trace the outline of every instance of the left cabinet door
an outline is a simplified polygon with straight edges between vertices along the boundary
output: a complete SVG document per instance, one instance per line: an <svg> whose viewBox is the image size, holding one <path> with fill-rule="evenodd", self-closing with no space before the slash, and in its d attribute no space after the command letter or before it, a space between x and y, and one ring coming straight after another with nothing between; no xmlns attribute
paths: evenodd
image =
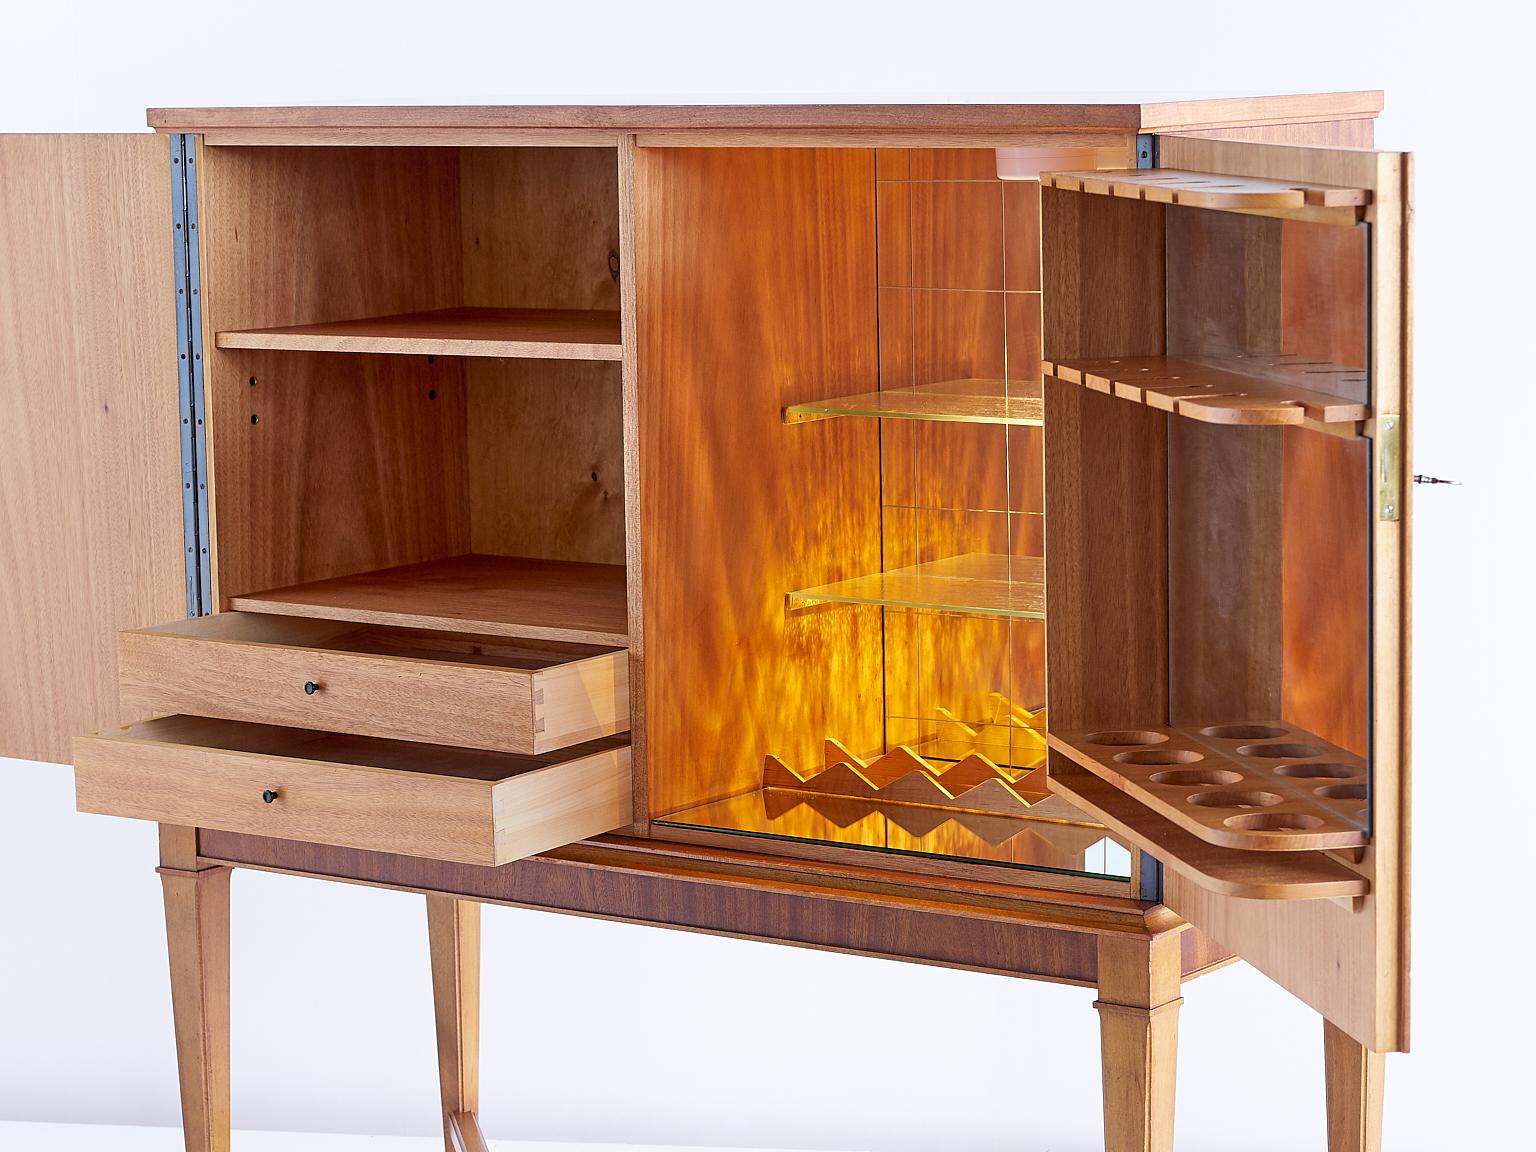
<svg viewBox="0 0 1536 1152"><path fill-rule="evenodd" d="M173 254L170 137L145 135L0 135L0 544L0 755L67 762L71 736L139 718L119 713L116 632L185 616L176 312Z"/></svg>

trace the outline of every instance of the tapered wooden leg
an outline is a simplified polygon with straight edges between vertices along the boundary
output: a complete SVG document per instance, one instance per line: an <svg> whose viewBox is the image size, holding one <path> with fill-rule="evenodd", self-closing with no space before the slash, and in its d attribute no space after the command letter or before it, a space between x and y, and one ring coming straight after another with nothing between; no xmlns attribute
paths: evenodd
<svg viewBox="0 0 1536 1152"><path fill-rule="evenodd" d="M1173 1152L1173 1144L1180 973L1179 934L1167 933L1160 936L1136 938L1101 937L1099 948L1099 997L1095 1005L1100 1014L1105 1146L1107 1152Z"/></svg>
<svg viewBox="0 0 1536 1152"><path fill-rule="evenodd" d="M483 1152L486 1146L477 1122L480 994L480 904L444 896L426 897L445 1141L448 1152Z"/></svg>
<svg viewBox="0 0 1536 1152"><path fill-rule="evenodd" d="M1380 1152L1381 1146L1385 1057L1368 1049L1324 1019L1323 1023L1329 1152Z"/></svg>
<svg viewBox="0 0 1536 1152"><path fill-rule="evenodd" d="M161 877L163 886L185 1144L187 1152L228 1152L230 1145L229 1027L229 868L197 868L195 830L161 825Z"/></svg>

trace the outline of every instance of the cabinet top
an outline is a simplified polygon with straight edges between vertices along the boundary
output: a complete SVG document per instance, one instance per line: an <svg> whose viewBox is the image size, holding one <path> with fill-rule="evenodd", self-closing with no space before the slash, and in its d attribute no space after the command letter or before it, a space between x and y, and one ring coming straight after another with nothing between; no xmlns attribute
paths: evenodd
<svg viewBox="0 0 1536 1152"><path fill-rule="evenodd" d="M1174 100L1128 103L659 105L358 106L306 106L222 108L151 108L146 115L149 126L159 131L218 134L234 144L247 134L280 132L297 136L343 132L376 135L385 143L390 133L435 131L556 133L599 137L621 133L800 132L872 137L903 133L998 135L1034 133L1157 132L1373 118L1382 109L1381 91Z"/></svg>

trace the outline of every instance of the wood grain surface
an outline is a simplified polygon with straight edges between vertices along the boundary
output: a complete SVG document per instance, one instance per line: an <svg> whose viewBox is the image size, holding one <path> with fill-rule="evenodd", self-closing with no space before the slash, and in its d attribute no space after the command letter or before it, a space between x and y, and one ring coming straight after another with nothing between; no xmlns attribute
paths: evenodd
<svg viewBox="0 0 1536 1152"><path fill-rule="evenodd" d="M264 589L457 555L470 550L464 361L413 356L327 356L298 352L214 347L207 354L207 387L212 436L216 593L223 600ZM455 307L461 303L462 266L456 152L430 149L207 148L201 180L205 323L212 333L349 320Z"/></svg>
<svg viewBox="0 0 1536 1152"><path fill-rule="evenodd" d="M0 667L0 755L67 762L72 735L143 715L119 715L115 631L182 616L186 611L182 533L176 331L170 219L170 157L167 142L141 136L39 135L0 137L0 399L6 414L0 426Z"/></svg>
<svg viewBox="0 0 1536 1152"><path fill-rule="evenodd" d="M625 570L618 564L591 564L469 554L434 562L363 573L235 597L230 606L241 611L261 612L578 643L622 645L626 642Z"/></svg>
<svg viewBox="0 0 1536 1152"><path fill-rule="evenodd" d="M397 852L492 866L620 827L628 821L630 770L628 745L613 738L541 759L176 715L110 733L75 739L77 808L82 811Z"/></svg>
<svg viewBox="0 0 1536 1152"><path fill-rule="evenodd" d="M487 307L461 308L280 327L217 333L216 344L220 348L542 359L617 360L620 355L619 317L616 312L568 309Z"/></svg>
<svg viewBox="0 0 1536 1152"><path fill-rule="evenodd" d="M180 713L535 755L627 729L628 661L624 650L501 641L481 636L357 627L343 622L228 612L156 628L123 632L119 639L121 692L127 706L156 714Z"/></svg>
<svg viewBox="0 0 1536 1152"><path fill-rule="evenodd" d="M658 815L756 787L765 752L801 763L816 759L829 733L860 749L881 743L881 617L877 608L852 606L789 617L785 593L880 570L878 433L873 421L833 420L785 426L782 409L800 400L874 391L876 380L874 153L867 150L641 149L635 163L642 548L650 578L644 588L647 663L663 673L648 678L646 710L651 814Z"/></svg>
<svg viewBox="0 0 1536 1152"><path fill-rule="evenodd" d="M1183 100L1145 103L931 104L652 105L346 106L211 108L152 108L147 111L148 126L165 132L245 127L286 128L454 128L636 131L660 129L797 128L850 131L913 128L976 131L1018 129L1050 130L1115 129L1166 131L1218 128L1222 126L1324 121L1374 117L1382 107L1381 91L1348 92Z"/></svg>

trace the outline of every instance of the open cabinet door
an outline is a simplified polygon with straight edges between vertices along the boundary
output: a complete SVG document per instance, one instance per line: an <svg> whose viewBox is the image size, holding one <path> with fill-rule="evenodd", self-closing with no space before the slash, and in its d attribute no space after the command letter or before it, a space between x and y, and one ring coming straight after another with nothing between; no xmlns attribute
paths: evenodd
<svg viewBox="0 0 1536 1152"><path fill-rule="evenodd" d="M1045 302L1048 647L1051 786L1163 864L1162 900L1173 910L1311 1005L1344 1032L1376 1052L1406 1049L1408 1030L1408 290L1409 158L1402 154L1163 137L1158 168L1124 173L1059 173L1042 176Z"/></svg>
<svg viewBox="0 0 1536 1152"><path fill-rule="evenodd" d="M185 615L177 349L173 255L170 137L143 134L0 136L0 445L0 755L67 762L72 735L120 723L116 677L115 632Z"/></svg>

